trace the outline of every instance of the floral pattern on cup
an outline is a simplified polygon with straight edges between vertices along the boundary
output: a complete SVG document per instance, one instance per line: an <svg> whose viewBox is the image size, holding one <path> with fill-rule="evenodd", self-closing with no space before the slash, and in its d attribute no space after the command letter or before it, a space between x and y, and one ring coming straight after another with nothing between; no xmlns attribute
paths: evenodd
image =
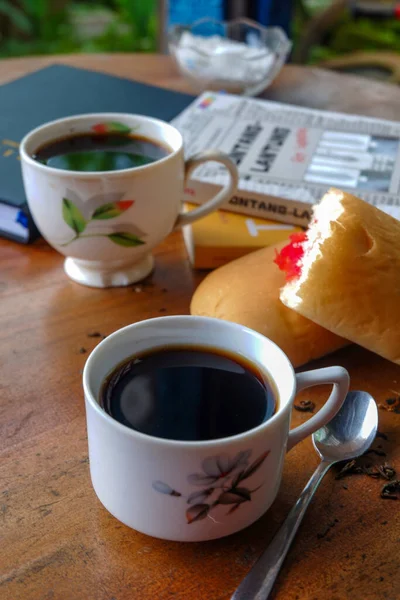
<svg viewBox="0 0 400 600"><path fill-rule="evenodd" d="M108 224L109 220L119 217L134 205L135 200L123 200L124 192L116 192L96 195L90 198L85 202L73 191L67 189L65 195L62 199L62 214L64 222L70 227L73 233L73 237L61 245L66 246L78 239L85 238L106 237L114 243L124 247L133 247L145 244L143 238L147 234L136 226L129 223ZM107 221L106 228L97 226L105 221Z"/></svg>
<svg viewBox="0 0 400 600"><path fill-rule="evenodd" d="M119 122L114 121L112 122L104 122L95 124L91 128L95 133L100 134L118 133L121 134L128 134L137 129L137 126L133 129L126 125Z"/></svg>
<svg viewBox="0 0 400 600"><path fill-rule="evenodd" d="M183 497L189 506L186 510L186 519L188 524L201 520L207 517L214 508L220 505L230 505L227 515L236 511L242 504L252 500L252 496L263 484L251 489L250 483L244 484L263 464L270 452L269 450L262 454L249 465L249 460L252 450L237 453L232 459L226 454L209 457L202 461L202 472L190 474L187 478L188 482L194 486L202 488L194 491L186 497L163 481L157 480L152 483L153 489L160 493L176 497Z"/></svg>

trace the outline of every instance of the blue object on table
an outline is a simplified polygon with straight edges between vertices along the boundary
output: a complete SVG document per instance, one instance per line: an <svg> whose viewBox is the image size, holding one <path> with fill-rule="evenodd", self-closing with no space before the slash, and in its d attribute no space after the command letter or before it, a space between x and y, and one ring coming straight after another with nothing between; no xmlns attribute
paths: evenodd
<svg viewBox="0 0 400 600"><path fill-rule="evenodd" d="M168 25L179 24L189 24L195 21L206 17L221 20L224 18L224 0L196 0L196 2L189 2L186 0L170 0L168 8Z"/></svg>
<svg viewBox="0 0 400 600"><path fill-rule="evenodd" d="M28 217L21 209L17 214L16 221L18 223L27 229L28 229L29 222Z"/></svg>
<svg viewBox="0 0 400 600"><path fill-rule="evenodd" d="M210 18L222 21L228 18L248 17L265 26L278 26L282 28L290 38L290 33L293 8L293 0L259 0L243 4L242 10L238 7L237 13L231 11L232 7L230 4L231 0L196 0L196 2L188 2L188 0L170 0L168 6L168 27L175 24L191 24L200 19L205 18ZM202 31L197 30L197 34L204 35ZM220 30L212 33L215 34L221 34ZM209 31L205 35L212 35ZM244 8L247 4L248 9Z"/></svg>

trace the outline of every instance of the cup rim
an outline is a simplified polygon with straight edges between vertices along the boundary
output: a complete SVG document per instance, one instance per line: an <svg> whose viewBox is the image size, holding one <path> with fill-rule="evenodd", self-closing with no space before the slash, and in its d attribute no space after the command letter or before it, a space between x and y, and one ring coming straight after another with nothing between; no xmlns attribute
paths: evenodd
<svg viewBox="0 0 400 600"><path fill-rule="evenodd" d="M103 113L91 113L74 115L53 120L42 124L28 132L21 141L19 150L22 160L33 167L58 176L67 178L72 177L83 179L89 179L101 177L114 178L123 175L127 175L150 169L175 157L182 151L183 145L183 139L182 135L178 129L169 123L160 119L132 113L120 113L107 112ZM172 130L179 135L180 141L178 148L165 156L151 163L137 167L131 167L114 171L88 171L66 170L60 169L42 164L33 159L27 150L27 146L38 133L61 123L65 124L82 121L89 118L108 119L116 120L120 118L132 118L157 124Z"/></svg>
<svg viewBox="0 0 400 600"><path fill-rule="evenodd" d="M168 316L151 318L142 320L118 329L103 340L93 349L85 363L82 377L85 399L97 413L107 423L118 430L123 434L142 442L170 447L177 447L194 449L199 448L204 449L224 446L251 438L265 431L281 418L282 413L291 405L296 391L296 380L294 368L288 357L278 345L270 339L254 330L240 324L211 317L187 315L172 315ZM127 426L112 418L100 405L92 392L89 379L92 365L97 359L98 353L113 340L128 330L136 328L150 322L156 325L167 320L172 321L200 322L223 326L252 335L273 347L287 364L292 375L292 383L288 401L283 404L279 403L278 410L268 420L249 430L227 437L208 440L188 441L163 438L140 432ZM269 373L275 382L273 373Z"/></svg>

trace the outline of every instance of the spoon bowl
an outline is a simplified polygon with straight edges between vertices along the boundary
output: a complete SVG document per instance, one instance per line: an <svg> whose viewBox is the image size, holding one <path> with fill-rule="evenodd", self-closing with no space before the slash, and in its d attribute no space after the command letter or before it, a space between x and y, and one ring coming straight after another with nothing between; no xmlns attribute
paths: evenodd
<svg viewBox="0 0 400 600"><path fill-rule="evenodd" d="M352 459L364 453L370 446L376 435L378 419L377 405L371 395L363 391L351 391L347 395L341 408L332 420L313 434L313 444L321 459L332 463Z"/></svg>

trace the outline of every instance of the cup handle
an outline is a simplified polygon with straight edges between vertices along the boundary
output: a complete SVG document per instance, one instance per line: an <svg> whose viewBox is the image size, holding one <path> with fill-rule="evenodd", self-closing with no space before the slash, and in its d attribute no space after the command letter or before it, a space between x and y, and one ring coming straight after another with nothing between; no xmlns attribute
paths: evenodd
<svg viewBox="0 0 400 600"><path fill-rule="evenodd" d="M205 216L215 210L233 195L237 189L239 178L237 166L227 154L219 151L207 150L197 154L185 161L185 181L187 180L194 169L204 162L213 161L223 164L229 172L229 181L215 196L199 207L188 212L179 214L174 227L176 229L189 224Z"/></svg>
<svg viewBox="0 0 400 600"><path fill-rule="evenodd" d="M347 370L338 366L334 366L303 372L296 375L296 393L306 388L322 384L333 384L333 389L327 401L319 411L306 422L290 431L287 444L287 452L306 437L313 433L332 419L339 410L343 403L349 388L350 379Z"/></svg>

